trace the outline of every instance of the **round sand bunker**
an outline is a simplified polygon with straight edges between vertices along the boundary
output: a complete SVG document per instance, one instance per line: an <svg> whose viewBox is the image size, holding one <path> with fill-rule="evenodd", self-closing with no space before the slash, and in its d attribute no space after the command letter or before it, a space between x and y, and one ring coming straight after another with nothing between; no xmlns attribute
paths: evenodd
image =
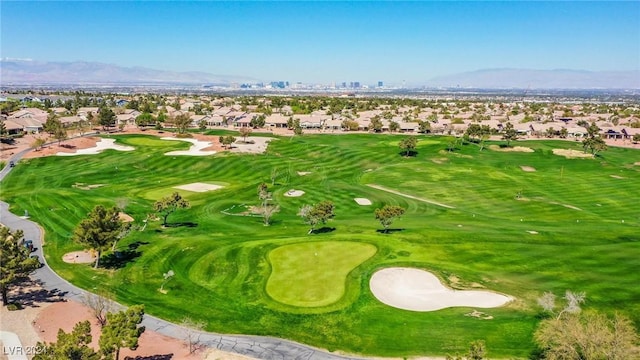
<svg viewBox="0 0 640 360"><path fill-rule="evenodd" d="M369 199L365 198L354 198L354 201L359 205L363 206L367 206L372 205L372 203Z"/></svg>
<svg viewBox="0 0 640 360"><path fill-rule="evenodd" d="M92 263L96 261L96 256L93 251L84 250L86 251L78 251L67 253L62 258L64 262L69 263L76 263L81 264Z"/></svg>
<svg viewBox="0 0 640 360"><path fill-rule="evenodd" d="M299 190L291 189L284 194L284 196L291 197L299 197L305 194L305 192L301 190Z"/></svg>
<svg viewBox="0 0 640 360"><path fill-rule="evenodd" d="M397 308L414 311L433 311L451 307L467 307L490 308L502 306L511 301L511 297L488 291L471 290L459 291L446 288L434 274L423 270L411 268L385 268L374 273L370 280L370 288L374 296L384 304Z"/></svg>

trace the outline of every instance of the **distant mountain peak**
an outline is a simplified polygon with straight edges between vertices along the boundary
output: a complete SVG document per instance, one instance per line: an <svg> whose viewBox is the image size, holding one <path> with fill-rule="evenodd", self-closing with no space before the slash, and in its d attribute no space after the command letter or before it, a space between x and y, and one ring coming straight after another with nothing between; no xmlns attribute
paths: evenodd
<svg viewBox="0 0 640 360"><path fill-rule="evenodd" d="M497 89L526 88L537 89L640 89L640 71L595 71L568 69L539 70L531 69L503 68L483 69L433 78L427 83L428 86L437 87L451 87Z"/></svg>
<svg viewBox="0 0 640 360"><path fill-rule="evenodd" d="M212 74L204 72L180 72L159 70L142 67L124 67L119 65L85 61L59 62L36 61L29 59L3 58L0 62L0 75L4 84L19 84L23 85L36 84L136 84L140 85L147 84L214 84L227 85L233 83L254 82L257 80L248 77Z"/></svg>

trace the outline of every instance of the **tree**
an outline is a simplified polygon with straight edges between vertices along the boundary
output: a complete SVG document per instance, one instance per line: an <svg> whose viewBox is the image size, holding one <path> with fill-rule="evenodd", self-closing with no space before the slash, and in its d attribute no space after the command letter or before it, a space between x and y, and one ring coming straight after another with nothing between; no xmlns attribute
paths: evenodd
<svg viewBox="0 0 640 360"><path fill-rule="evenodd" d="M246 138L252 133L252 128L248 127L241 127L239 130L240 136L244 137L243 138L243 142L247 143L246 142Z"/></svg>
<svg viewBox="0 0 640 360"><path fill-rule="evenodd" d="M200 334L204 328L205 324L202 322L198 322L194 321L190 318L186 317L178 324L182 327L184 334L184 338L187 343L189 350L189 354L193 354L202 347L200 339Z"/></svg>
<svg viewBox="0 0 640 360"><path fill-rule="evenodd" d="M230 147L236 140L236 138L230 135L226 136L221 136L219 137L219 141L223 146L225 148Z"/></svg>
<svg viewBox="0 0 640 360"><path fill-rule="evenodd" d="M104 250L108 249L111 244L118 239L123 228L123 224L119 216L120 209L114 207L107 209L101 205L97 205L78 225L74 231L73 237L74 241L84 244L97 252L97 257L94 268L98 268L101 254Z"/></svg>
<svg viewBox="0 0 640 360"><path fill-rule="evenodd" d="M188 114L184 113L186 114L180 114L174 117L172 121L173 124L176 128L179 134L184 134L191 124L192 122Z"/></svg>
<svg viewBox="0 0 640 360"><path fill-rule="evenodd" d="M110 127L115 126L117 119L117 118L114 112L109 108L105 106L104 106L99 110L98 117L98 124L102 126L104 130L106 130Z"/></svg>
<svg viewBox="0 0 640 360"><path fill-rule="evenodd" d="M606 150L608 148L604 140L599 136L589 136L583 140L582 144L585 152L590 151L592 155L596 156L598 152Z"/></svg>
<svg viewBox="0 0 640 360"><path fill-rule="evenodd" d="M105 327L107 320L106 316L112 309L112 303L109 298L107 292L99 292L99 294L95 294L86 292L82 299L82 303L88 307L100 326L101 327Z"/></svg>
<svg viewBox="0 0 640 360"><path fill-rule="evenodd" d="M430 131L431 127L430 123L427 121L419 121L419 132L422 133L427 133Z"/></svg>
<svg viewBox="0 0 640 360"><path fill-rule="evenodd" d="M383 207L375 210L374 213L376 220L378 220L384 228L384 232L387 233L389 226L393 223L394 219L401 216L405 213L405 209L399 206L393 205L384 205Z"/></svg>
<svg viewBox="0 0 640 360"><path fill-rule="evenodd" d="M372 130L375 132L381 132L383 127L383 124L379 117L380 116L375 115L371 120L370 125L370 130Z"/></svg>
<svg viewBox="0 0 640 360"><path fill-rule="evenodd" d="M356 131L359 129L359 125L357 121L346 119L348 120L344 120L341 125L343 129L345 129L351 131Z"/></svg>
<svg viewBox="0 0 640 360"><path fill-rule="evenodd" d="M390 121L389 124L389 131L393 133L394 132L398 131L400 129L400 125L396 122L394 121Z"/></svg>
<svg viewBox="0 0 640 360"><path fill-rule="evenodd" d="M156 121L151 113L145 112L136 117L135 122L138 127L150 126L155 125Z"/></svg>
<svg viewBox="0 0 640 360"><path fill-rule="evenodd" d="M556 313L556 297L553 293L549 292L545 292L538 300L538 304L543 308L543 310L551 314L556 315L558 319L566 313L573 314L579 313L581 311L580 304L585 301L586 295L584 292L574 292L567 290L565 294L564 298L566 302L564 308Z"/></svg>
<svg viewBox="0 0 640 360"><path fill-rule="evenodd" d="M58 146L60 146L61 142L67 139L68 139L67 131L64 127L60 126L55 131L54 136L58 142Z"/></svg>
<svg viewBox="0 0 640 360"><path fill-rule="evenodd" d="M259 114L261 115L253 116L250 122L250 126L254 128L263 128L266 122L266 118L265 114Z"/></svg>
<svg viewBox="0 0 640 360"><path fill-rule="evenodd" d="M105 357L119 360L119 355L120 349L124 347L131 348L137 347L139 338L146 328L137 326L143 321L144 311L144 305L131 306L126 310L116 313L111 313L107 315L107 323L102 329L102 334L99 341L100 351Z"/></svg>
<svg viewBox="0 0 640 360"><path fill-rule="evenodd" d="M261 183L258 188L258 196L261 203L261 212L263 216L264 224L265 226L269 226L271 217L276 213L279 212L280 208L277 204L268 204L272 197L270 192L268 192L268 188L265 183Z"/></svg>
<svg viewBox="0 0 640 360"><path fill-rule="evenodd" d="M165 197L158 201L154 202L154 210L163 216L163 221L162 225L165 226L167 225L167 217L172 213L179 209L183 209L190 208L190 203L185 199L177 192L174 192L171 196Z"/></svg>
<svg viewBox="0 0 640 360"><path fill-rule="evenodd" d="M76 324L70 333L66 333L61 329L59 329L56 342L47 343L38 342L36 346L38 350L32 359L37 360L96 360L100 359L99 355L89 346L92 340L91 331L91 326L89 321L84 321Z"/></svg>
<svg viewBox="0 0 640 360"><path fill-rule="evenodd" d="M169 270L167 273L163 273L163 279L164 279L159 290L160 292L165 293L164 287L166 284L175 274L173 270Z"/></svg>
<svg viewBox="0 0 640 360"><path fill-rule="evenodd" d="M401 140L399 144L400 149L404 152L407 157L412 153L415 151L417 144L417 140L414 136L410 136Z"/></svg>
<svg viewBox="0 0 640 360"><path fill-rule="evenodd" d="M568 314L562 317L543 320L534 334L534 339L544 355L544 359L553 360L597 360L602 359L613 360L636 359L640 357L640 348L637 344L640 339L631 321L617 312L612 319L601 313L590 312L583 314Z"/></svg>
<svg viewBox="0 0 640 360"><path fill-rule="evenodd" d="M315 226L320 223L325 224L327 221L335 216L335 209L334 204L330 201L323 201L319 203L312 205L304 205L300 210L298 214L301 218L302 217L305 223L311 226L308 234L312 234L315 229Z"/></svg>
<svg viewBox="0 0 640 360"><path fill-rule="evenodd" d="M448 360L482 360L486 354L486 348L485 344L483 340L477 340L470 343L469 350L466 356L462 356L458 355L454 357L449 355L445 358Z"/></svg>
<svg viewBox="0 0 640 360"><path fill-rule="evenodd" d="M203 119L198 122L198 126L200 131L203 132L207 129L207 122Z"/></svg>
<svg viewBox="0 0 640 360"><path fill-rule="evenodd" d="M636 133L638 134L634 134L632 139L634 143L640 142L640 133Z"/></svg>
<svg viewBox="0 0 640 360"><path fill-rule="evenodd" d="M4 306L8 305L8 298L7 293L10 286L18 283L23 280L34 270L39 267L39 260L35 258L30 258L30 250L22 244L23 232L19 229L12 234L8 227L0 226L0 291L2 295L2 301Z"/></svg>
<svg viewBox="0 0 640 360"><path fill-rule="evenodd" d="M52 113L49 113L49 114L46 121L43 125L43 131L47 132L50 135L54 135L58 129L62 127L62 125L56 114Z"/></svg>
<svg viewBox="0 0 640 360"><path fill-rule="evenodd" d="M8 135L8 131L7 131L5 123L3 119L0 119L0 138L5 138L6 135Z"/></svg>
<svg viewBox="0 0 640 360"><path fill-rule="evenodd" d="M31 143L31 147L37 151L47 142L42 138L38 137L34 139L35 140Z"/></svg>
<svg viewBox="0 0 640 360"><path fill-rule="evenodd" d="M303 134L303 130L300 124L300 120L298 119L294 119L293 122L293 129L294 135L301 135Z"/></svg>
<svg viewBox="0 0 640 360"><path fill-rule="evenodd" d="M506 141L507 143L507 147L511 146L510 145L510 142L513 141L517 140L517 135L518 135L517 131L511 123L512 122L507 122L505 125L504 131L502 139Z"/></svg>

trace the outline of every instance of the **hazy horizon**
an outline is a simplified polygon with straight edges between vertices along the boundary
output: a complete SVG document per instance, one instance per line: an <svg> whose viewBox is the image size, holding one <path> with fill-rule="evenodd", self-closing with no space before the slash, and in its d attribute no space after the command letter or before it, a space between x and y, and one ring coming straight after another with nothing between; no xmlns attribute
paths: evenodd
<svg viewBox="0 0 640 360"><path fill-rule="evenodd" d="M640 71L640 2L628 2L136 2L22 2L2 1L2 57L64 62L85 61L172 71L197 71L223 75L248 77L263 81L277 80L323 84L357 81L363 84L373 84L383 80L385 84L418 83L437 77L485 69L512 69L610 71Z"/></svg>

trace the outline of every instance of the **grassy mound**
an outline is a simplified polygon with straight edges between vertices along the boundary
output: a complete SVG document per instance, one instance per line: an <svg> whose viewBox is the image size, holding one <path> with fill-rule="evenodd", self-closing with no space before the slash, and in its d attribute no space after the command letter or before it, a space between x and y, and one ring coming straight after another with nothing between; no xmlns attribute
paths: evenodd
<svg viewBox="0 0 640 360"><path fill-rule="evenodd" d="M353 242L309 242L283 246L272 250L269 254L269 259L272 265L272 273L268 280L266 288L267 293L276 300L289 305L305 307L314 307L325 306L337 302L344 295L347 276L353 269L375 254L376 250L375 246L368 244Z"/></svg>

